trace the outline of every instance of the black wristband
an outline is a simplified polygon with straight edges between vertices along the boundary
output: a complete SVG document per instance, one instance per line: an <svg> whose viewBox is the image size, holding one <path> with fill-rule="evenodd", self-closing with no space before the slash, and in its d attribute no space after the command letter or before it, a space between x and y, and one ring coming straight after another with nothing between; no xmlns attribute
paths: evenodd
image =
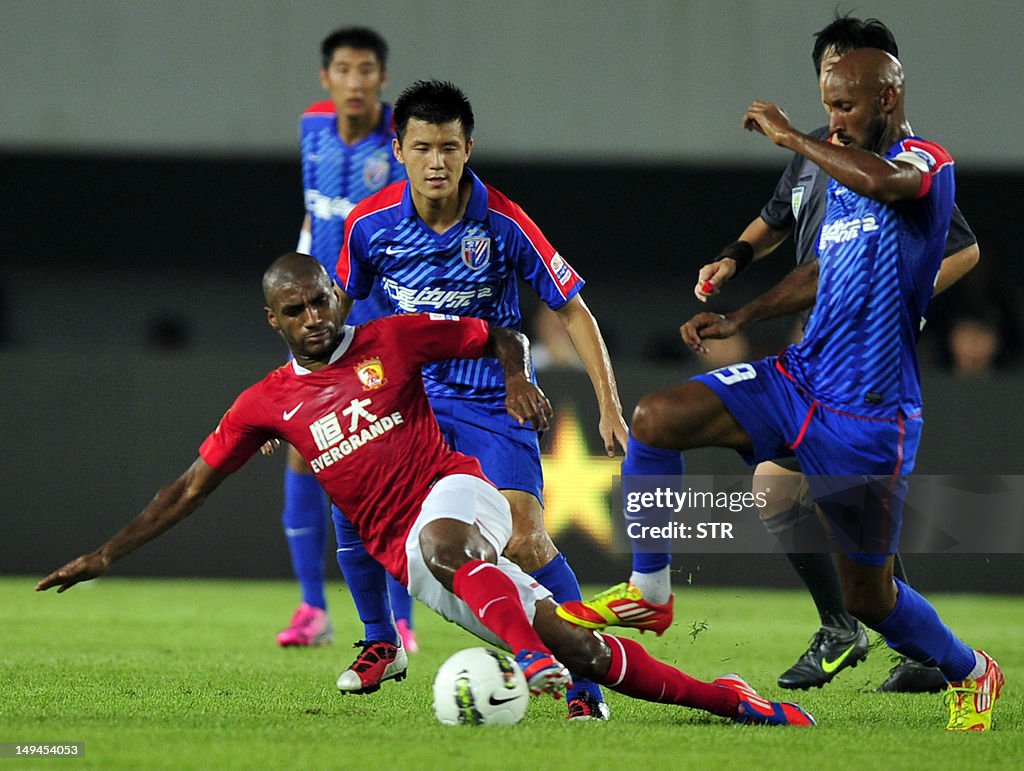
<svg viewBox="0 0 1024 771"><path fill-rule="evenodd" d="M718 258L729 258L733 259L736 265L734 276L738 275L749 266L753 260L754 254L752 245L748 242L740 240L732 243L724 247Z"/></svg>

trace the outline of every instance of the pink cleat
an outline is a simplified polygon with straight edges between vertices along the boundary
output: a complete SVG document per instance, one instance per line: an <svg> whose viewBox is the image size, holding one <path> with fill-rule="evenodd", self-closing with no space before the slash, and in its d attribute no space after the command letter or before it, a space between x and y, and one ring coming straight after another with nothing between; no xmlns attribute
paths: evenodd
<svg viewBox="0 0 1024 771"><path fill-rule="evenodd" d="M515 654L515 659L526 679L529 688L532 695L537 696L547 693L557 700L563 697L566 690L572 686L571 676L567 668L563 665L550 653L534 651L524 649Z"/></svg>
<svg viewBox="0 0 1024 771"><path fill-rule="evenodd" d="M415 632L410 626L406 619L399 619L396 623L398 633L402 641L402 645L410 655L417 653L419 649L417 637Z"/></svg>
<svg viewBox="0 0 1024 771"><path fill-rule="evenodd" d="M713 684L733 690L739 697L738 711L733 720L738 723L748 723L770 725L813 726L817 723L808 712L794 703L769 701L761 696L745 681L736 674L727 674L714 680Z"/></svg>
<svg viewBox="0 0 1024 771"><path fill-rule="evenodd" d="M285 647L299 646L306 647L313 647L328 644L333 641L333 628L325 610L302 603L293 615L289 627L277 633L277 641L280 646Z"/></svg>

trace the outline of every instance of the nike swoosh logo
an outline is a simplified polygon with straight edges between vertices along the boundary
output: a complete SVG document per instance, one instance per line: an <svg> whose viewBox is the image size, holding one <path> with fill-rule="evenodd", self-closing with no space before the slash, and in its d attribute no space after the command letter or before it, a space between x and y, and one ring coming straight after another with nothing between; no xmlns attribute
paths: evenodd
<svg viewBox="0 0 1024 771"><path fill-rule="evenodd" d="M489 607L495 603L509 598L505 595L498 597L493 599L489 601L479 610L478 615L482 620Z"/></svg>
<svg viewBox="0 0 1024 771"><path fill-rule="evenodd" d="M397 248L393 245L386 246L385 253L388 255L401 255L412 250L408 248Z"/></svg>
<svg viewBox="0 0 1024 771"><path fill-rule="evenodd" d="M502 699L496 699L493 693L489 698L490 705L494 706L498 706L515 700L521 698L518 696L512 696L508 698Z"/></svg>
<svg viewBox="0 0 1024 771"><path fill-rule="evenodd" d="M822 668L826 674L831 674L834 672L840 667L856 646L856 642L854 642L841 654L835 659L831 661L824 659L822 661Z"/></svg>
<svg viewBox="0 0 1024 771"><path fill-rule="evenodd" d="M304 401L296 405L292 410L288 411L284 411L282 416L284 421L289 421L297 412L303 405Z"/></svg>

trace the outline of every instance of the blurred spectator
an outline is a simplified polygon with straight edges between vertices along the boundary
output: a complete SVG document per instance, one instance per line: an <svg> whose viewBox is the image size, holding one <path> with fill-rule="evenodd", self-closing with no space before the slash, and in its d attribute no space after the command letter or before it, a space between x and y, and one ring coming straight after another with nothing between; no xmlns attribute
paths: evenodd
<svg viewBox="0 0 1024 771"><path fill-rule="evenodd" d="M943 368L964 375L975 375L1008 368L1016 364L1021 345L1021 325L1020 312L1011 287L999 279L1004 273L999 254L987 242L982 248L982 257L977 267L947 291L936 298L929 312L925 335L930 337L935 354L924 354L925 361L932 358Z"/></svg>
<svg viewBox="0 0 1024 771"><path fill-rule="evenodd" d="M1000 327L995 313L975 313L961 316L953 320L948 335L947 344L951 361L951 368L956 374L973 376L991 372L995 367L997 358L1003 348Z"/></svg>

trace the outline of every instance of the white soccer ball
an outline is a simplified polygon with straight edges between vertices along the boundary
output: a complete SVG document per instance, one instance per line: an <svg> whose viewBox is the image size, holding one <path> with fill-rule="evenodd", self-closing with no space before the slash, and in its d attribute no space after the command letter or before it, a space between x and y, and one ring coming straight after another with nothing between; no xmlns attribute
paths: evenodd
<svg viewBox="0 0 1024 771"><path fill-rule="evenodd" d="M526 715L530 694L525 677L513 657L506 653L483 647L476 647L458 651L447 659L438 670L433 683L434 709L437 719L444 725L506 725L518 723Z"/></svg>

